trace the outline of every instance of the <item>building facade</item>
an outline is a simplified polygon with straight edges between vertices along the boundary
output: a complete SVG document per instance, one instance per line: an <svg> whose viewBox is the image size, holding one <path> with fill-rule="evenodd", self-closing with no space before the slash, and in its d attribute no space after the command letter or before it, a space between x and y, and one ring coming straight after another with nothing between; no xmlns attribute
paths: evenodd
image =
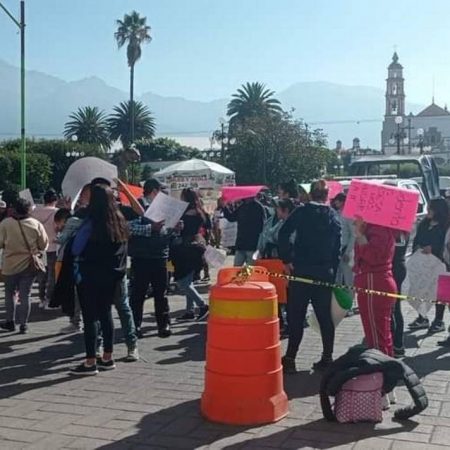
<svg viewBox="0 0 450 450"><path fill-rule="evenodd" d="M433 153L438 163L447 163L450 159L450 114L447 110L447 107L443 108L434 103L434 96L431 104L421 112L415 115L411 113L407 114L405 108L405 80L403 76L403 67L399 62L399 58L396 51L388 68L388 76L386 80L385 113L381 135L381 146L383 153L388 155L397 154Z"/></svg>

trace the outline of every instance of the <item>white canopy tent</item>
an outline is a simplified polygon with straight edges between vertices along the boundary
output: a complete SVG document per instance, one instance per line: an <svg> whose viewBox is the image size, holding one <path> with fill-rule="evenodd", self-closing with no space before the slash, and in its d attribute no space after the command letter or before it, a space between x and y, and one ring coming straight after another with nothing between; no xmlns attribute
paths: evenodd
<svg viewBox="0 0 450 450"><path fill-rule="evenodd" d="M205 209L209 212L213 212L223 186L235 186L235 173L231 170L219 164L213 162L197 159L193 159L173 164L155 173L154 177L167 185L170 191L171 196L178 197L183 189L187 188L191 188L199 191L204 203Z"/></svg>
<svg viewBox="0 0 450 450"><path fill-rule="evenodd" d="M195 159L183 161L173 164L155 173L154 177L167 184L170 190L180 190L189 187L196 189L219 189L223 186L231 185L235 185L235 173L231 170L219 164L208 161Z"/></svg>

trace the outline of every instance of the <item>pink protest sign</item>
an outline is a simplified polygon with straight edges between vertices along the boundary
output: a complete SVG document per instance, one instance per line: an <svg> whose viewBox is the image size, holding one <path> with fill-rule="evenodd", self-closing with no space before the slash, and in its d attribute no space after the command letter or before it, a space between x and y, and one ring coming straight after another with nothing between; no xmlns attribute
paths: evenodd
<svg viewBox="0 0 450 450"><path fill-rule="evenodd" d="M437 295L437 300L440 302L450 304L450 274L443 274L438 277Z"/></svg>
<svg viewBox="0 0 450 450"><path fill-rule="evenodd" d="M227 203L248 198L252 198L257 196L257 195L265 186L260 185L258 186L228 186L222 188L222 196L223 200Z"/></svg>
<svg viewBox="0 0 450 450"><path fill-rule="evenodd" d="M387 227L409 232L412 228L417 210L419 195L417 191L403 189L395 187L362 180L352 180L348 193L343 213L345 217L352 219L360 217L368 223Z"/></svg>
<svg viewBox="0 0 450 450"><path fill-rule="evenodd" d="M326 182L329 190L328 197L329 201L333 200L339 193L343 192L343 188L341 184L338 181L330 180Z"/></svg>

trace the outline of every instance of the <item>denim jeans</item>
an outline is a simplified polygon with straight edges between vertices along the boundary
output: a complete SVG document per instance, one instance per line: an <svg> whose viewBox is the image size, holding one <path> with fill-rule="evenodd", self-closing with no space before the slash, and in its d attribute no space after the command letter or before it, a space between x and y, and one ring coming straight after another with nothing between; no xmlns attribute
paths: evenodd
<svg viewBox="0 0 450 450"><path fill-rule="evenodd" d="M48 302L50 301L53 294L55 283L55 267L57 256L56 252L46 252L46 272L39 275L38 279L39 285L39 297L41 302L47 301Z"/></svg>
<svg viewBox="0 0 450 450"><path fill-rule="evenodd" d="M184 278L182 278L176 281L180 289L186 296L186 308L187 312L194 312L195 306L200 308L205 306L205 302L199 293L198 293L193 284L193 280L194 272L192 272Z"/></svg>
<svg viewBox="0 0 450 450"><path fill-rule="evenodd" d="M22 326L26 324L28 320L30 312L30 294L33 282L36 275L27 269L19 273L12 275L5 275L5 296L6 318L6 322L15 322L17 311L17 323ZM15 294L17 290L19 303L16 307Z"/></svg>
<svg viewBox="0 0 450 450"><path fill-rule="evenodd" d="M128 291L127 278L123 277L121 281L118 285L114 295L114 304L118 313L121 324L122 329L127 347L130 348L135 347L137 340L135 325L132 312L130 306L129 302Z"/></svg>
<svg viewBox="0 0 450 450"><path fill-rule="evenodd" d="M253 256L255 252L255 250L252 251L236 250L235 255L234 262L234 266L236 267L240 267L244 265L245 264L249 264L249 265L253 264Z"/></svg>

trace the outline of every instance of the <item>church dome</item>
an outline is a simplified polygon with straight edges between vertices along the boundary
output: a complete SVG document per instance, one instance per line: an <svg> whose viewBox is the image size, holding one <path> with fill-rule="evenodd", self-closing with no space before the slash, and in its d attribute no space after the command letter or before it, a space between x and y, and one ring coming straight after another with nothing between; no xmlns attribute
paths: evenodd
<svg viewBox="0 0 450 450"><path fill-rule="evenodd" d="M392 61L388 68L391 69L401 69L403 68L401 64L397 61L399 61L399 58L397 52L394 52L392 59Z"/></svg>

